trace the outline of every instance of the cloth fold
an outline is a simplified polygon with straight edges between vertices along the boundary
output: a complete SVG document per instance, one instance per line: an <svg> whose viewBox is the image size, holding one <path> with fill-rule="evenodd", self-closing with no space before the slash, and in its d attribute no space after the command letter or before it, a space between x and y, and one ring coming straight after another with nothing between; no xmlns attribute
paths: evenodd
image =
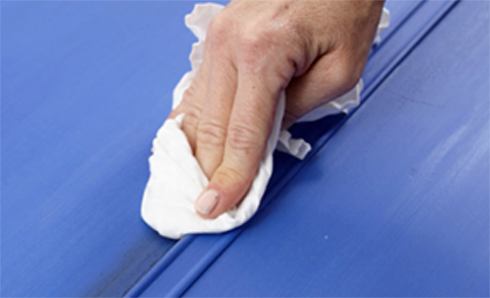
<svg viewBox="0 0 490 298"><path fill-rule="evenodd" d="M144 221L161 235L168 238L179 239L185 234L202 233L215 233L228 231L241 225L249 219L257 210L273 170L272 153L276 149L286 152L300 159L304 158L311 149L310 145L302 139L293 139L287 130L280 130L285 108L285 95L283 91L280 96L272 131L267 143L265 155L248 193L238 206L214 219L204 219L197 214L194 208L194 202L209 183L199 164L193 155L192 150L181 127L183 119L185 115L181 114L174 119L168 119L158 131L156 137L153 141L153 155L149 158L150 170L150 177L144 193L141 208L141 215ZM186 16L185 21L187 26L199 40L192 47L190 58L192 70L183 76L173 92L173 109L179 104L185 91L190 85L202 62L203 57L207 26L214 16L224 8L220 4L196 4L192 13ZM302 117L298 122L317 120L326 116L343 112L347 112L359 104L360 93L362 89L362 80L352 90ZM379 33L389 25L389 13L385 8L378 29L377 41L379 38Z"/></svg>

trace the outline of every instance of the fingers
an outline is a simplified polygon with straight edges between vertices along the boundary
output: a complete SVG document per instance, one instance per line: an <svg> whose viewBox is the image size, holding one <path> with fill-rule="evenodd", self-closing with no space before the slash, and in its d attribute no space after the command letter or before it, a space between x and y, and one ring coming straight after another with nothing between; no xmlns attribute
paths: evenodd
<svg viewBox="0 0 490 298"><path fill-rule="evenodd" d="M179 115L183 113L185 113L187 106L192 100L193 96L196 92L197 86L199 81L201 70L199 69L196 74L190 85L185 91L182 99L178 106L169 114L168 119L173 119Z"/></svg>
<svg viewBox="0 0 490 298"><path fill-rule="evenodd" d="M260 80L259 76L250 72L250 75L240 75L237 92L233 106L227 132L223 161L213 175L207 188L195 203L195 207L199 214L206 218L214 218L235 206L246 194L256 174L264 153L268 137L272 128L280 86L268 88L265 80Z"/></svg>
<svg viewBox="0 0 490 298"><path fill-rule="evenodd" d="M210 59L207 91L205 103L197 130L196 149L196 158L207 177L210 178L217 168L222 162L223 158L228 125L235 97L237 86L237 72L233 61L230 57L231 52L226 45L229 40L228 26L218 14L209 25L209 29L206 46L209 54L207 58Z"/></svg>
<svg viewBox="0 0 490 298"><path fill-rule="evenodd" d="M205 104L201 115L201 119L197 129L196 152L196 157L204 173L205 173L209 179L221 163L223 158L228 125L232 109L237 87L237 74L232 62L222 55L220 59L214 59L211 68L210 84L208 86Z"/></svg>
<svg viewBox="0 0 490 298"><path fill-rule="evenodd" d="M185 91L183 99L182 108L185 114L182 125L182 129L187 137L190 145L194 152L196 147L197 130L200 120L202 111L205 103L208 85L208 78L210 71L210 62L209 51L205 50L203 62L190 87Z"/></svg>
<svg viewBox="0 0 490 298"><path fill-rule="evenodd" d="M183 101L172 114L173 118L177 114L185 112L182 128L204 173L210 178L218 166L222 162L227 128L236 91L237 72L232 60L227 57L229 52L225 46L226 37L221 30L212 30L208 33L202 65L192 83L190 88L185 92ZM210 26L215 27L217 17Z"/></svg>

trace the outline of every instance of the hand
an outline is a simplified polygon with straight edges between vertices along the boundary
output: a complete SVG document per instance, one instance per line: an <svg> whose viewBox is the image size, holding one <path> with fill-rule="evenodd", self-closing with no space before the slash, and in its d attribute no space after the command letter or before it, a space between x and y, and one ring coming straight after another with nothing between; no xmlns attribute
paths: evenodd
<svg viewBox="0 0 490 298"><path fill-rule="evenodd" d="M202 217L215 218L236 205L246 194L259 167L273 123L276 108L280 92L286 90L287 102L283 126L288 126L311 110L345 93L355 86L362 74L376 31L384 1L368 0L357 1L301 0L234 0L213 19L208 28L203 62L191 85L184 95L182 103L171 113L170 118L185 113L182 127L197 159L211 182L195 203L195 208Z"/></svg>

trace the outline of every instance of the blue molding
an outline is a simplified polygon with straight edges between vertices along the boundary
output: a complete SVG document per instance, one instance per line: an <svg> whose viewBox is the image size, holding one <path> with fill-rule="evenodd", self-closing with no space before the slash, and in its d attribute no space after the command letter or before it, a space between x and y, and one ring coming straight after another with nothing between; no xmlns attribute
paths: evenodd
<svg viewBox="0 0 490 298"><path fill-rule="evenodd" d="M175 244L149 271L130 289L123 295L126 297L139 297L144 290L150 285L176 258L178 258L182 251L186 249L192 242L196 237L196 235L187 235Z"/></svg>

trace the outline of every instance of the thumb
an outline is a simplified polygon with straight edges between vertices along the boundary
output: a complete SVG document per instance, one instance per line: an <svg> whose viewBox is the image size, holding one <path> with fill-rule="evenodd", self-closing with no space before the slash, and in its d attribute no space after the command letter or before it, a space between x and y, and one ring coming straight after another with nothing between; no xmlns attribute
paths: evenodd
<svg viewBox="0 0 490 298"><path fill-rule="evenodd" d="M361 76L363 68L353 63L338 53L334 52L323 56L310 67L308 71L299 77L293 79L286 90L286 98L287 98L285 115L283 122L283 127L289 127L298 119L305 115L312 110L342 95L352 89L357 83Z"/></svg>

